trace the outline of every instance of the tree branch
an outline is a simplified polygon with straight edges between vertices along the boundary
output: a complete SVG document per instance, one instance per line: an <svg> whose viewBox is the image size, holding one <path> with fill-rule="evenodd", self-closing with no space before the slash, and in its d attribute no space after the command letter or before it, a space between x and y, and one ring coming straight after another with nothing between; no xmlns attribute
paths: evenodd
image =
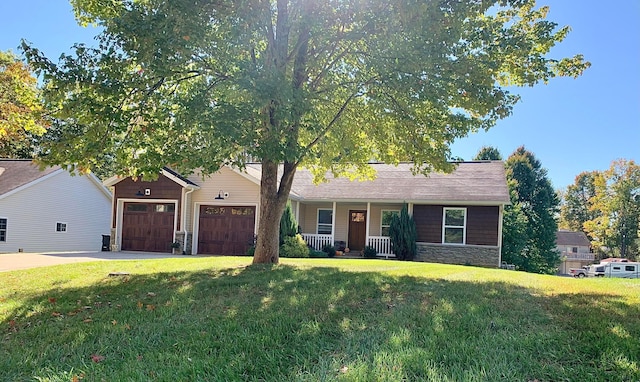
<svg viewBox="0 0 640 382"><path fill-rule="evenodd" d="M355 98L362 95L362 93L359 89L352 93L343 103L331 121L325 127L316 138L305 147L304 151L307 152L321 140L339 119L344 112L347 108L350 102ZM374 80L371 79L361 85L365 85L372 82ZM300 160L295 164L299 164Z"/></svg>

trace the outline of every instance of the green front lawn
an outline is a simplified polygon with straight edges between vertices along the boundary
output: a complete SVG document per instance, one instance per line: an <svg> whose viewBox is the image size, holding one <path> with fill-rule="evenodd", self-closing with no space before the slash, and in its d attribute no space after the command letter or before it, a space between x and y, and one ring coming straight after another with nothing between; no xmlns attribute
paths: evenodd
<svg viewBox="0 0 640 382"><path fill-rule="evenodd" d="M316 259L281 259L282 264L273 268L247 267L250 257L215 257L86 263L0 273L0 381L422 381L563 381L640 381L640 280L599 279L576 279L461 266L378 260ZM129 276L109 277L115 271L130 272Z"/></svg>

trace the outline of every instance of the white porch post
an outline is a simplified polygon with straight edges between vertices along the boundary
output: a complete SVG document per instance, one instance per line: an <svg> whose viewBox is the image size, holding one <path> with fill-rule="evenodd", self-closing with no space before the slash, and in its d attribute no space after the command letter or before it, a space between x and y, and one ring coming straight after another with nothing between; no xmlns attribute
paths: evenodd
<svg viewBox="0 0 640 382"><path fill-rule="evenodd" d="M331 241L331 245L334 245L335 241L335 237L336 221L336 203L334 200L332 207L332 228Z"/></svg>
<svg viewBox="0 0 640 382"><path fill-rule="evenodd" d="M301 226L300 223L299 219L300 211L300 201L296 201L296 206L295 217L296 223L299 225L297 226Z"/></svg>
<svg viewBox="0 0 640 382"><path fill-rule="evenodd" d="M367 208L366 221L365 246L368 246L369 244L370 228L370 202L367 202Z"/></svg>
<svg viewBox="0 0 640 382"><path fill-rule="evenodd" d="M413 216L413 210L414 204L412 203L408 203L408 214L411 216Z"/></svg>

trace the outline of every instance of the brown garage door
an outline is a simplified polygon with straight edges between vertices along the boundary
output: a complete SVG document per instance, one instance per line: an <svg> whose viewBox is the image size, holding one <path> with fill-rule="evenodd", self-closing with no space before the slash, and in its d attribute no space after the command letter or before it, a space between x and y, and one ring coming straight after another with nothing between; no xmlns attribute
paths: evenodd
<svg viewBox="0 0 640 382"><path fill-rule="evenodd" d="M175 210L175 204L171 203L166 204L160 203L125 203L124 206L122 230L122 250L158 252L171 252L171 245L173 238Z"/></svg>
<svg viewBox="0 0 640 382"><path fill-rule="evenodd" d="M201 205L200 209L198 235L198 254L205 254L230 255L241 255L246 254L247 249L252 245L254 236L255 216L255 207L239 206L217 206Z"/></svg>

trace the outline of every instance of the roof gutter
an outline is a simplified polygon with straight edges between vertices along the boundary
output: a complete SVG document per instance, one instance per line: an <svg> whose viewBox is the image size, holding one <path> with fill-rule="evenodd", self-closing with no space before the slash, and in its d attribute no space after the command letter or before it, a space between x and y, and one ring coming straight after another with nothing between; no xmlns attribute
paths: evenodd
<svg viewBox="0 0 640 382"><path fill-rule="evenodd" d="M333 202L342 203L363 203L394 204L411 203L419 205L442 205L465 206L499 206L510 205L510 202L493 200L481 201L476 200L472 201L456 200L443 200L411 199L346 199L324 198L315 198L293 197L290 196L290 199L305 203L329 203Z"/></svg>

